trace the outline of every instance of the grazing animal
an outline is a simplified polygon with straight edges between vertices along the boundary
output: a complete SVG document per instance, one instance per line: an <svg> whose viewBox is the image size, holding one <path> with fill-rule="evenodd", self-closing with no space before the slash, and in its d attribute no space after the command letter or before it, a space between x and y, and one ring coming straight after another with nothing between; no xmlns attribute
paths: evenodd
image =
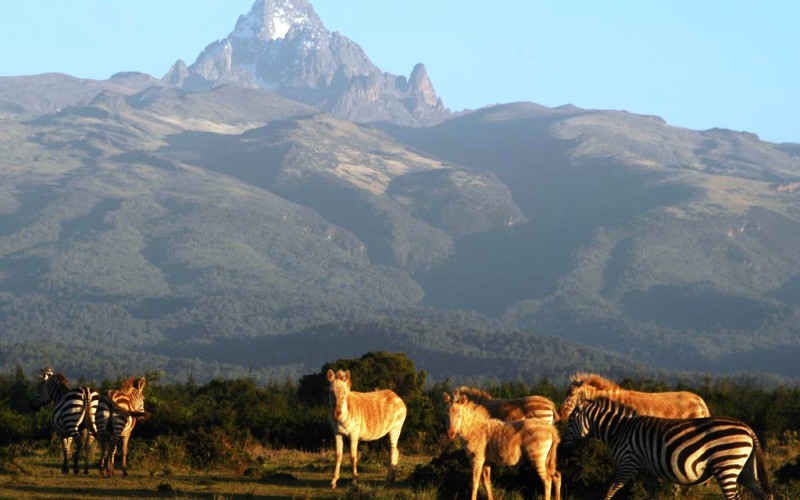
<svg viewBox="0 0 800 500"><path fill-rule="evenodd" d="M571 446L576 440L591 436L599 438L611 448L616 467L613 478L604 498L609 499L639 471L649 475L646 485L653 499L657 497L657 478L684 485L700 484L714 476L727 500L740 499L737 482L743 483L757 498L772 500L773 495L758 439L750 427L738 420L724 417L687 419L669 419L637 415L634 410L607 398L586 399L579 398L571 415L563 441L565 446Z"/></svg>
<svg viewBox="0 0 800 500"><path fill-rule="evenodd" d="M128 475L127 470L128 443L132 432L138 420L143 420L149 415L144 409L144 390L147 380L143 377L137 380L133 378L128 379L119 390L111 390L101 397L99 401L95 418L99 440L101 444L100 474L110 478L114 473L114 457L118 446L121 440L121 463L124 477Z"/></svg>
<svg viewBox="0 0 800 500"><path fill-rule="evenodd" d="M81 450L85 450L84 474L88 474L90 452L92 442L96 433L94 425L94 415L99 399L99 393L87 386L83 386L70 390L68 386L68 381L62 373L54 373L53 369L48 367L41 371L41 379L35 391L31 404L32 408L37 410L54 401L54 405L51 415L51 425L61 440L64 459L61 471L65 474L69 473L68 462L74 440L75 450L73 457L73 465L74 475L79 473L78 463Z"/></svg>
<svg viewBox="0 0 800 500"><path fill-rule="evenodd" d="M567 420L574 408L579 398L592 399L603 397L616 401L634 410L641 416L651 416L665 418L696 418L709 417L710 413L703 399L698 395L688 391L648 393L623 389L615 383L599 375L593 374L579 373L574 375L566 397L559 410L561 420Z"/></svg>
<svg viewBox="0 0 800 500"><path fill-rule="evenodd" d="M390 390L378 390L364 393L351 391L350 370L334 372L328 369L327 378L330 383L328 401L330 410L328 417L334 433L336 450L336 464L331 486L334 490L338 482L343 452L343 436L347 436L350 442L350 454L353 470L353 483L357 484L357 451L359 439L366 441L376 440L388 434L390 445L390 461L387 478L387 482L393 482L399 455L397 444L407 412L405 404L399 396Z"/></svg>
<svg viewBox="0 0 800 500"><path fill-rule="evenodd" d="M510 422L504 422L490 417L486 408L471 401L463 394L456 392L451 400L450 394L444 393L444 401L448 405L446 411L449 439L460 438L470 459L472 468L472 500L476 499L482 473L488 499L493 500L489 464L506 465L516 465L522 456L523 451L543 482L545 500L551 499L551 490L554 486L556 500L560 500L561 474L556 470L557 448L559 441L558 431L554 426L532 419Z"/></svg>
<svg viewBox="0 0 800 500"><path fill-rule="evenodd" d="M466 386L461 386L455 390L455 394L463 394L470 400L486 408L492 418L496 418L503 421L514 421L526 419L535 419L547 424L553 424L559 420L559 415L553 402L545 397L535 395L512 399L495 399L486 391Z"/></svg>

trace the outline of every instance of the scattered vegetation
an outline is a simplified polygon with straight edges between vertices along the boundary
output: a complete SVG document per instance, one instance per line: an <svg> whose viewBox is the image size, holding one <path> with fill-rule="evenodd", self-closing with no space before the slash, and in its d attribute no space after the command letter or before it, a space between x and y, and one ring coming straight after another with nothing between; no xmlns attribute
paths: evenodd
<svg viewBox="0 0 800 500"><path fill-rule="evenodd" d="M448 442L444 436L442 393L453 389L448 380L432 383L404 353L371 352L361 357L327 362L315 373L307 374L295 382L260 384L251 378L215 379L201 385L190 379L180 383L169 383L150 372L146 406L152 418L138 426L131 441L130 467L135 485L148 484L152 495L234 494L224 485L238 484L238 495L250 487L255 492L311 498L326 498L333 464L332 435L326 416L326 369L349 368L356 391L390 387L406 401L409 413L400 441L401 454L399 483L390 489L382 484L388 453L385 441L361 444L360 470L367 481L357 487L338 491L347 498L452 498L469 490L469 462L457 442ZM800 387L768 387L709 377L694 384L673 385L658 380L627 378L620 383L627 388L643 390L687 389L699 393L707 402L713 414L734 416L751 424L765 446L768 464L778 491L791 497L800 492L800 457L797 453L800 431ZM36 494L41 475L55 477L60 451L49 427L47 411L32 412L27 405L35 382L19 368L0 377L0 495ZM565 498L583 498L607 482L612 469L610 453L599 441L589 441L574 450L559 449L559 469L563 473ZM529 496L540 489L536 473L524 462L516 467L493 467L494 484L512 498ZM515 397L538 393L560 403L567 389L545 378L529 384L520 381L489 384L486 389L497 397ZM645 498L641 481L628 486L620 498ZM699 498L716 488L712 486L683 491L683 498ZM97 386L103 389L114 386L118 381L105 381ZM31 485L28 490L15 489L20 482ZM664 484L662 494L671 495L671 488ZM64 477L63 482L83 479Z"/></svg>

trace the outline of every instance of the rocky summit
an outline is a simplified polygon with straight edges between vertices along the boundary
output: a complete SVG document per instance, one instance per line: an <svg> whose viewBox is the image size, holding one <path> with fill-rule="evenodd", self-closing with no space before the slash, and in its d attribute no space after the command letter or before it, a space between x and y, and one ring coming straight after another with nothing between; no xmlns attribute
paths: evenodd
<svg viewBox="0 0 800 500"><path fill-rule="evenodd" d="M373 64L359 45L337 32L328 31L308 0L257 0L247 15L240 16L233 30L226 38L212 43L205 48L194 63L187 67L183 61L178 60L162 79L166 83L187 90L206 90L223 84L265 89L316 107L339 118L359 122L387 122L402 125L420 126L440 123L449 116L422 64L415 65L409 78L383 72Z"/></svg>

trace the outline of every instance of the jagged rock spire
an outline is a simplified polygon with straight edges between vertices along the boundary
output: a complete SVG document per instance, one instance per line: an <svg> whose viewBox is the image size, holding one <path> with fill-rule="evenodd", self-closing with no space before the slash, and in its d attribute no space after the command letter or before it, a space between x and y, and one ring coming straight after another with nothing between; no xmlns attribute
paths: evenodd
<svg viewBox="0 0 800 500"><path fill-rule="evenodd" d="M364 122L385 121L407 125L427 125L447 119L448 114L437 95L423 65L419 64L414 69L409 80L383 72L372 63L360 46L337 32L331 33L325 27L308 0L257 0L247 15L240 16L232 32L224 39L211 43L188 68L179 60L161 81L189 90L202 90L224 84L263 88L317 107L345 119Z"/></svg>

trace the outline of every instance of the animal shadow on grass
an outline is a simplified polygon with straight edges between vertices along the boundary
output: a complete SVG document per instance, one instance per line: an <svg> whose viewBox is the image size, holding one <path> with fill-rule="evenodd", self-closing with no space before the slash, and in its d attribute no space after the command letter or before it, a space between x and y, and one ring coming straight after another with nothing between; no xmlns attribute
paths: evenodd
<svg viewBox="0 0 800 500"><path fill-rule="evenodd" d="M35 496L46 496L56 498L69 498L78 496L83 497L112 498L145 498L153 496L154 490L138 488L134 489L122 488L112 490L104 488L71 487L67 486L63 487L47 487L31 485L5 485L4 489L19 492L18 498L22 498Z"/></svg>

